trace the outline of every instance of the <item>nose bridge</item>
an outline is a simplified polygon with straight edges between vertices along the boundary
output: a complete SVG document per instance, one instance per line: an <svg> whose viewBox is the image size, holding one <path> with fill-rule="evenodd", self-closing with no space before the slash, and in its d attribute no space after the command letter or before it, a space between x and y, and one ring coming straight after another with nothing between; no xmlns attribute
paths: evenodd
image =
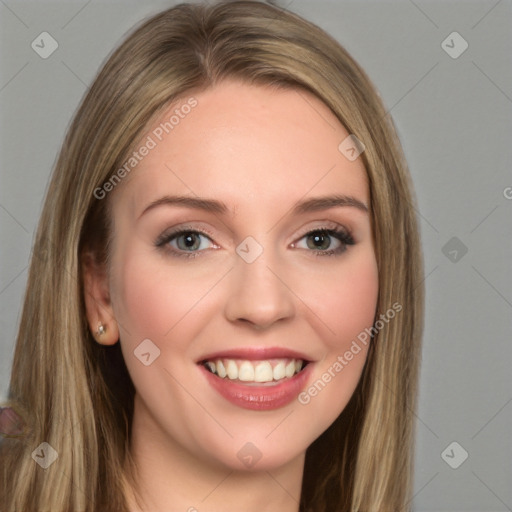
<svg viewBox="0 0 512 512"><path fill-rule="evenodd" d="M266 245L261 244L252 237L247 237L236 249L235 267L231 277L231 288L226 307L226 315L230 321L245 320L258 327L266 327L277 321L294 316L294 306L293 295L283 282L286 279L280 278L285 264L268 241L269 237L265 239Z"/></svg>

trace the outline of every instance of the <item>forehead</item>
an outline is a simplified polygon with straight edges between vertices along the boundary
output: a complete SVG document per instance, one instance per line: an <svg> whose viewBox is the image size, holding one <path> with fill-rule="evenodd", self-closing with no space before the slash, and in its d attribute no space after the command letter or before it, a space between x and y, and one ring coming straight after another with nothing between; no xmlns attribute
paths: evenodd
<svg viewBox="0 0 512 512"><path fill-rule="evenodd" d="M354 195L367 202L368 195L366 170L360 157L350 162L337 147L350 135L330 109L313 94L300 89L274 89L258 85L249 85L234 81L224 81L212 88L183 97L160 114L133 149L140 154L120 188L120 200L129 202L133 211L138 211L160 194L169 193L218 197L227 203L237 206L256 199L261 207L293 202L309 193L341 193Z"/></svg>

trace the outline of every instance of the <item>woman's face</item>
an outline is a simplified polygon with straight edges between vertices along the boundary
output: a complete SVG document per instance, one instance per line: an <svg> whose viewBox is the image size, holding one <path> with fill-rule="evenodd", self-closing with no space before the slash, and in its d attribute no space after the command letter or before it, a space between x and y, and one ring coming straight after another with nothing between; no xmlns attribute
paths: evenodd
<svg viewBox="0 0 512 512"><path fill-rule="evenodd" d="M349 159L337 148L349 135L326 105L311 94L295 90L277 91L227 80L209 90L189 96L171 107L149 130L135 149L137 163L112 193L114 223L111 270L109 275L110 311L118 327L123 356L136 389L134 428L141 429L162 448L218 466L242 469L272 469L302 457L307 447L332 423L348 403L360 377L368 350L356 337L373 323L378 291L378 274L371 233L367 176L361 158Z"/></svg>

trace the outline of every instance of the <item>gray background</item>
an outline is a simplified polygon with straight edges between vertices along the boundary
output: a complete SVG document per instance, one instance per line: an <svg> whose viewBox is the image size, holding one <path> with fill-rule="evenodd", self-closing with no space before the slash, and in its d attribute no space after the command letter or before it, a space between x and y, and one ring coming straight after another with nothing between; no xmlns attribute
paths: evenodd
<svg viewBox="0 0 512 512"><path fill-rule="evenodd" d="M397 125L416 188L425 259L426 315L417 438L414 510L420 511L512 511L512 387L510 374L512 299L512 221L512 1L417 1L367 2L292 0L279 4L315 22L337 38L366 70L380 92ZM136 22L172 4L168 2L61 2L0 0L1 52L0 81L1 156L0 183L0 352L0 400L5 399L32 241L49 176L73 112L105 57ZM48 59L42 59L30 46L42 31L48 31L60 46ZM450 57L440 44L456 30L470 46L457 58ZM447 39L454 52L461 48L461 41ZM456 469L450 467L461 462L464 449L469 457ZM459 444L444 451L454 441Z"/></svg>

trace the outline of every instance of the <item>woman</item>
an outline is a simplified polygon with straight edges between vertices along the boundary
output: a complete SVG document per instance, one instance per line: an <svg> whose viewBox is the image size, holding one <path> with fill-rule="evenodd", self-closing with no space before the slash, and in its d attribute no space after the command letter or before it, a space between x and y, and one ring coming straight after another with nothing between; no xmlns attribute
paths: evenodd
<svg viewBox="0 0 512 512"><path fill-rule="evenodd" d="M181 4L147 20L111 55L86 95L70 127L55 168L38 229L12 371L9 408L3 410L5 438L1 444L1 502L5 511L132 511L175 510L386 511L407 510L411 501L414 419L423 313L422 261L409 175L393 125L367 76L339 44L319 28L293 14L259 2L239 1L206 6Z"/></svg>

